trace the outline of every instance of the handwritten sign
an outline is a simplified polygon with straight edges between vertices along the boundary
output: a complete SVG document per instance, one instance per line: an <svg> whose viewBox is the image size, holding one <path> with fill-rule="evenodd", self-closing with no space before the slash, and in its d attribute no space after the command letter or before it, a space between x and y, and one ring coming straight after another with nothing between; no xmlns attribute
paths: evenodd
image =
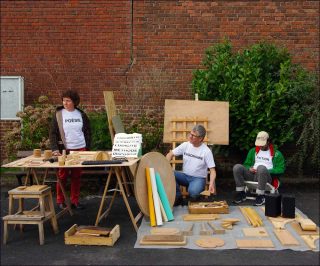
<svg viewBox="0 0 320 266"><path fill-rule="evenodd" d="M142 134L137 133L129 134L123 133L119 133L115 135L114 142L112 150L112 156L113 158L118 157L137 158L141 149L142 139Z"/></svg>

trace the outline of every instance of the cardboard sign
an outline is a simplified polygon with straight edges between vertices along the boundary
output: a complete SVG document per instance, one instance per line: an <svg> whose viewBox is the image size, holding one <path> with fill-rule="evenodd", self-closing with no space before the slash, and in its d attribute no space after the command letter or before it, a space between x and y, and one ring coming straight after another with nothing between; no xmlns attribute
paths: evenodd
<svg viewBox="0 0 320 266"><path fill-rule="evenodd" d="M142 136L142 134L135 133L131 134L121 133L119 133L115 135L114 142L112 150L112 158L120 157L133 158L138 158L141 152Z"/></svg>

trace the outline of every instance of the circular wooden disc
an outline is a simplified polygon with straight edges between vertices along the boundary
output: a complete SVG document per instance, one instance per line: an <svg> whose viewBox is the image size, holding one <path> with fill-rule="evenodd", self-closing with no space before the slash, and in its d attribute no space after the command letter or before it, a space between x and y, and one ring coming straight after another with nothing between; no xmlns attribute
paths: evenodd
<svg viewBox="0 0 320 266"><path fill-rule="evenodd" d="M206 248L213 248L223 246L225 243L223 239L211 237L204 237L206 238L201 238L197 240L196 239L196 244L201 247Z"/></svg>
<svg viewBox="0 0 320 266"><path fill-rule="evenodd" d="M148 199L147 184L146 179L145 168L154 168L155 172L159 172L171 209L174 203L176 192L176 183L173 169L168 161L165 156L160 153L156 152L149 152L142 157L139 163L134 184L135 195L136 199L141 211L144 215L149 216L149 208Z"/></svg>

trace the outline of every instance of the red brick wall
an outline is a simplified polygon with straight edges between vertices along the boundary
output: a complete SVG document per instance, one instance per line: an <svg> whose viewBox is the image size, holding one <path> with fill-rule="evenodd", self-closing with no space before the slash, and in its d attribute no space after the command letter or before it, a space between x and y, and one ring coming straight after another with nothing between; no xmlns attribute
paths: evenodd
<svg viewBox="0 0 320 266"><path fill-rule="evenodd" d="M192 99L191 90L192 70L199 68L206 48L228 37L236 49L245 47L262 40L268 40L287 47L293 56L294 61L313 71L319 71L319 0L296 0L280 1L274 0L222 1L167 1L117 0L100 1L96 0L84 1L16 1L12 1L1 1L1 75L20 75L25 77L25 104L32 103L39 95L47 94L54 104L60 103L59 95L62 90L72 87L79 91L83 104L96 108L104 105L103 91L112 89L115 93L115 100L118 110L126 114L127 120L149 110L163 111L164 99Z"/></svg>

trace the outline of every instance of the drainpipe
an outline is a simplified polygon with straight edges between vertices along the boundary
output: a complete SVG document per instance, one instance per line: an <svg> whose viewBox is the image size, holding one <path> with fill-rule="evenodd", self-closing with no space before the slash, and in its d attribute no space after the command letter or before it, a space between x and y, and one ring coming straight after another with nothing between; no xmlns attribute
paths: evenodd
<svg viewBox="0 0 320 266"><path fill-rule="evenodd" d="M127 68L125 72L126 80L126 84L127 86L128 74L132 68L135 62L134 56L133 53L133 20L133 14L134 10L133 6L134 4L134 0L130 0L131 6L131 22L130 39L130 63L129 63Z"/></svg>

